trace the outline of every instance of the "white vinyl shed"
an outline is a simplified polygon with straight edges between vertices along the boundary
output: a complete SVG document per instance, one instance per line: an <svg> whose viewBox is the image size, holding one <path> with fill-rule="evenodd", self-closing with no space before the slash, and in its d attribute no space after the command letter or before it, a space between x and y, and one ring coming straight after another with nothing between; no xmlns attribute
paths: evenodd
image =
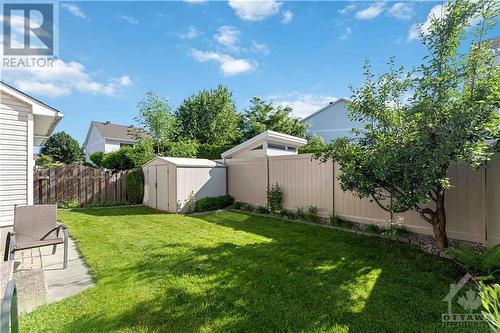
<svg viewBox="0 0 500 333"><path fill-rule="evenodd" d="M143 166L145 188L144 189L144 204L153 208L165 211L177 213L186 213L191 210L195 201L205 197L213 197L227 194L226 179L226 169L225 165L206 159L166 157L157 157L152 160Z"/></svg>

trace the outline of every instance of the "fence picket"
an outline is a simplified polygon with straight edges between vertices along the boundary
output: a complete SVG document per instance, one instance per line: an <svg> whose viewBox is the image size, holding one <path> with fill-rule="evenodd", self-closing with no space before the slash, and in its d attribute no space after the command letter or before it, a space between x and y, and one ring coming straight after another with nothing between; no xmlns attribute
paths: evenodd
<svg viewBox="0 0 500 333"><path fill-rule="evenodd" d="M33 186L34 192L34 204L40 204L55 203L73 200L83 205L93 203L104 201L125 201L127 197L126 176L125 178L126 171L119 172L114 174L109 171L80 165L81 166L65 166L48 170L38 170L34 172Z"/></svg>

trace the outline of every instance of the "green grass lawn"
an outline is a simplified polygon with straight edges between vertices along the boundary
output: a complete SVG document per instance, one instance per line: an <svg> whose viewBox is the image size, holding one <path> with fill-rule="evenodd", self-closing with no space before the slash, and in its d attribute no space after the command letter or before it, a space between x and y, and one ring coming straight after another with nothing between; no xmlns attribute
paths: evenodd
<svg viewBox="0 0 500 333"><path fill-rule="evenodd" d="M118 331L125 332L224 332L229 331L252 332L286 331L295 332L372 332L424 332L443 331L440 321L447 304L441 301L448 292L449 284L458 280L450 264L397 243L308 225L232 212L211 213L193 217L161 213L145 207L61 211L59 216L68 226L96 280L96 286L76 296L51 305L43 306L31 314L21 317L21 332L96 332Z"/></svg>

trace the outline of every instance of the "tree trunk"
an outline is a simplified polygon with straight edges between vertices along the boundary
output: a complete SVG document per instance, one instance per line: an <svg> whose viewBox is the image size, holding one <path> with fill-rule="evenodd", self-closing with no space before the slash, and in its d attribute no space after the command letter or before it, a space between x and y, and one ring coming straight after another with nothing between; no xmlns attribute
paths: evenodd
<svg viewBox="0 0 500 333"><path fill-rule="evenodd" d="M448 241L446 231L446 220L445 201L444 190L437 191L436 209L435 213L432 219L432 224L435 238L437 246L439 250L444 251L448 246Z"/></svg>

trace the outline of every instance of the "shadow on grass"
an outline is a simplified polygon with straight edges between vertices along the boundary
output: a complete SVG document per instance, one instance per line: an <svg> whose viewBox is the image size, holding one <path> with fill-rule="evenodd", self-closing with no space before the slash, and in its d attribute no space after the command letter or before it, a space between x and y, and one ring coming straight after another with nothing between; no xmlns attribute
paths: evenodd
<svg viewBox="0 0 500 333"><path fill-rule="evenodd" d="M196 217L210 224L262 236L261 240L242 244L226 241L203 246L186 242L168 243L164 242L147 249L140 260L115 270L102 278L109 286L128 296L127 286L133 285L140 290L147 287L147 292L137 296L142 300L132 307L99 316L83 316L68 324L67 331L116 330L185 332L208 331L268 332L285 331L345 331L358 332L381 331L441 331L440 316L445 307L441 300L446 294L450 279L443 278L448 272L448 265L400 244L309 226L233 213L203 215Z"/></svg>

